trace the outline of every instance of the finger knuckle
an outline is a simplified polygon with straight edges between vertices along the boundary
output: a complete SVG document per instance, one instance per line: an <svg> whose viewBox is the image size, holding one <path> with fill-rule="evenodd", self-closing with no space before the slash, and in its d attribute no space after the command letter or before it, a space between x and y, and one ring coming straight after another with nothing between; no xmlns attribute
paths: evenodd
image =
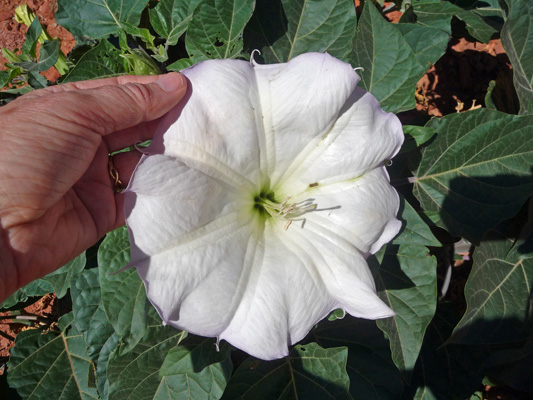
<svg viewBox="0 0 533 400"><path fill-rule="evenodd" d="M149 87L145 85L134 83L129 83L123 86L124 91L131 99L136 105L143 104L150 105L153 100L153 94Z"/></svg>

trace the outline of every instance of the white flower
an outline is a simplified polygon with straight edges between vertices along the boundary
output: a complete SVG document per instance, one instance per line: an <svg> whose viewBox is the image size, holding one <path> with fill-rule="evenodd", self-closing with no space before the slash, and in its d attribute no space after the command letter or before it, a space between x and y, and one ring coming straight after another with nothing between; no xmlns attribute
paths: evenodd
<svg viewBox="0 0 533 400"><path fill-rule="evenodd" d="M131 266L135 266L146 286L148 296L165 323L195 334L222 339L256 357L268 360L287 356L289 346L302 339L314 325L334 309L341 308L353 316L374 319L392 316L394 312L376 296L375 284L365 259L396 235L402 225L396 218L399 204L398 195L390 185L384 162L396 154L404 140L401 126L395 115L383 112L374 96L355 86L360 79L351 66L326 54L311 53L297 57L285 64L263 65L236 60L215 60L202 62L184 71L190 86L188 98L164 119L147 156L142 157L126 193L126 212L131 244Z"/></svg>

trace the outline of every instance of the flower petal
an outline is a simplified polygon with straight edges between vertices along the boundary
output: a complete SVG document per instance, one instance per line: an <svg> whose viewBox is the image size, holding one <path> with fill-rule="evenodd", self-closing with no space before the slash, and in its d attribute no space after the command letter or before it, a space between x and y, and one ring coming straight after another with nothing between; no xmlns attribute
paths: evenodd
<svg viewBox="0 0 533 400"><path fill-rule="evenodd" d="M404 140L404 136L401 124L394 114L385 112L380 108L379 103L374 96L360 88L356 88L339 113L339 117L332 128L322 137L318 143L310 143L294 161L283 176L283 180L278 190L283 193L303 188L309 184L316 183L326 184L354 178L360 176L366 172L383 164L385 160L391 159L399 150Z"/></svg>
<svg viewBox="0 0 533 400"><path fill-rule="evenodd" d="M266 222L264 234L258 245L262 252L262 256L257 258L256 264L250 267L251 274L248 285L230 325L221 333L220 338L224 339L250 354L261 359L270 360L288 356L288 346L297 342L304 338L312 327L336 307L337 303L327 290L313 261L302 248L279 239L283 228L271 220Z"/></svg>
<svg viewBox="0 0 533 400"><path fill-rule="evenodd" d="M295 221L289 229L302 229L323 230L325 236L334 236L342 238L352 244L365 256L376 252L385 243L391 240L400 231L401 223L396 218L399 207L399 198L397 192L391 187L385 167L380 167L373 170L358 178L327 185L320 185L311 187L291 200L297 202L311 198L318 208L301 216L301 221Z"/></svg>
<svg viewBox="0 0 533 400"><path fill-rule="evenodd" d="M354 90L360 79L351 66L327 54L315 53L299 55L286 64L255 65L255 72L259 93L265 137L264 145L261 151L266 152L268 166L262 164L265 174L269 175L273 184L277 182L303 150L319 143L322 136L328 132L337 119L339 112Z"/></svg>
<svg viewBox="0 0 533 400"><path fill-rule="evenodd" d="M183 239L198 227L205 225L219 217L234 213L238 208L238 198L236 194L227 190L216 181L174 159L160 155L143 156L137 166L129 186L125 192L125 210L132 248L131 263L137 262L147 255L153 254ZM186 211L176 212L176 208Z"/></svg>
<svg viewBox="0 0 533 400"><path fill-rule="evenodd" d="M301 248L307 255L320 275L320 279L325 285L331 297L336 301L335 308L341 308L353 316L369 319L376 319L389 317L396 314L377 296L374 280L365 259L359 251L345 239L328 234L315 227L307 229L296 230L287 236L286 242L294 244L298 243Z"/></svg>
<svg viewBox="0 0 533 400"><path fill-rule="evenodd" d="M164 117L156 135L154 147L157 152L176 158L189 165L234 187L240 187L244 184L249 185L258 180L260 157L258 138L263 136L259 100L253 66L248 62L237 60L207 60L181 72L190 80L188 98L172 111Z"/></svg>
<svg viewBox="0 0 533 400"><path fill-rule="evenodd" d="M240 203L216 181L172 158L160 155L154 155L149 157L143 157L136 170L134 179L125 193L128 226L131 245L131 266L136 267L146 287L148 296L165 322L201 335L216 336L227 326L234 310L239 302L240 286L246 283L247 267L251 265L250 252L255 246L258 231L252 215L247 216L235 206ZM176 204L184 212L176 211Z"/></svg>

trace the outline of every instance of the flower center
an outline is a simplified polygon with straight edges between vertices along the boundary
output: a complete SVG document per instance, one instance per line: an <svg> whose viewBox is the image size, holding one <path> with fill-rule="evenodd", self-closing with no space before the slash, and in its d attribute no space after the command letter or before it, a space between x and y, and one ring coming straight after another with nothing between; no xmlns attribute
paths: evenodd
<svg viewBox="0 0 533 400"><path fill-rule="evenodd" d="M305 213L316 209L317 205L310 199L295 203L290 202L291 197L289 196L285 198L282 202L276 202L273 193L265 193L263 192L254 198L254 208L271 217L277 219L287 221L285 228L287 230L291 223L298 217Z"/></svg>

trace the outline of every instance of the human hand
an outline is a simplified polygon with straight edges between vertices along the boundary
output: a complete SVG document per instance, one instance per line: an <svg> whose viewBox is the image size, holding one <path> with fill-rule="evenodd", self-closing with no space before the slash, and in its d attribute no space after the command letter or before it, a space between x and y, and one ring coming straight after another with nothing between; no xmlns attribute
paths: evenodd
<svg viewBox="0 0 533 400"><path fill-rule="evenodd" d="M153 137L159 118L180 102L186 92L186 80L176 72L161 76L129 76L65 84L34 91L0 108L0 302L20 287L55 270L88 248L106 233L124 224L123 196L115 191L109 175L108 154ZM126 186L141 155L137 151L116 154L112 159L122 181Z"/></svg>

